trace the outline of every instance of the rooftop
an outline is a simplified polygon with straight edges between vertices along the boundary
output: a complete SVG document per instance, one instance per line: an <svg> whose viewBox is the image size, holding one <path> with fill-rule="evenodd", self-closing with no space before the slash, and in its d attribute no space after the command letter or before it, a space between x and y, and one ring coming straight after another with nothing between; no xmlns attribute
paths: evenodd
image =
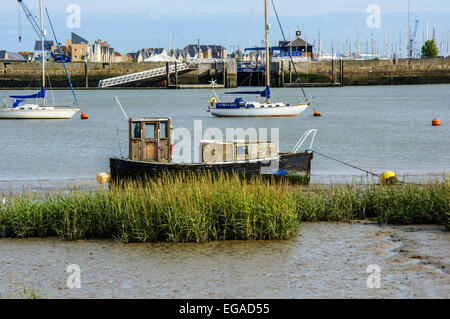
<svg viewBox="0 0 450 319"><path fill-rule="evenodd" d="M50 40L46 40L45 42L44 40L44 47L46 51L51 51L51 48L54 44L54 42ZM35 44L34 51L41 51L42 49L41 41L39 40L40 41L35 41Z"/></svg>

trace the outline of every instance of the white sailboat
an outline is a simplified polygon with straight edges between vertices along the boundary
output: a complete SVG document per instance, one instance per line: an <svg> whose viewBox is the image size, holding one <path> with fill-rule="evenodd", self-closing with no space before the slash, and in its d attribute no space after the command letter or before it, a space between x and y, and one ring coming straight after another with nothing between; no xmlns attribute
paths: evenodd
<svg viewBox="0 0 450 319"><path fill-rule="evenodd" d="M212 115L220 117L279 117L296 116L306 110L310 103L310 102L295 104L286 104L279 102L271 102L270 97L270 65L269 42L268 38L269 34L268 13L268 1L265 0L265 60L266 87L263 91L249 92L237 92L225 93L228 94L259 94L266 100L262 101L246 101L242 98L236 98L234 102L228 103L219 102L215 98L211 98L208 110Z"/></svg>
<svg viewBox="0 0 450 319"><path fill-rule="evenodd" d="M46 105L45 92L45 65L46 61L45 56L44 33L44 15L43 11L44 9L43 0L40 0L40 29L42 60L42 88L38 93L30 95L14 96L9 96L15 100L13 106L9 108L5 107L0 109L0 119L70 119L81 109L60 105L62 106L52 106ZM40 103L25 103L25 99L31 99L40 100Z"/></svg>

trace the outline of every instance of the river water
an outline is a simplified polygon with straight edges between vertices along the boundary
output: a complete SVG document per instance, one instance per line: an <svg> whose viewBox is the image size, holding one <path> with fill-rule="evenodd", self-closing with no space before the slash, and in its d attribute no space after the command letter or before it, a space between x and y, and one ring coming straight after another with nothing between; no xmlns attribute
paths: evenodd
<svg viewBox="0 0 450 319"><path fill-rule="evenodd" d="M174 128L186 128L193 134L195 120L201 120L203 131L212 127L221 129L224 135L227 128L279 129L280 151L290 151L304 131L314 128L319 130L312 149L377 173L392 169L400 175L420 176L437 175L450 170L450 85L427 85L423 86L385 86L330 88L310 88L305 89L315 108L321 111L322 117L313 117L313 107L294 118L213 118L206 112L208 101L213 95L212 90L110 90L78 91L77 95L90 119L86 121L79 120L79 113L71 120L0 121L0 191L11 188L22 189L24 184L39 189L61 184L80 183L92 183L97 173L109 170L109 157L128 156L128 125L119 108L114 101L114 95L120 99L129 117L154 117L167 116L172 118ZM312 180L318 182L343 182L364 176L362 172L316 155L312 165ZM297 102L301 89L291 88L273 89L273 99L289 103ZM53 91L56 102L71 101L71 91ZM438 117L444 125L432 128L431 121ZM0 96L25 92L2 90ZM52 101L53 95L48 93L48 100ZM225 90L217 90L218 95Z"/></svg>
<svg viewBox="0 0 450 319"><path fill-rule="evenodd" d="M366 222L352 224L326 223L306 223L302 225L296 238L284 241L241 241L213 242L201 244L125 244L109 241L83 241L69 242L52 239L0 239L0 294L7 298L10 285L23 279L27 287L40 287L40 295L49 298L450 298L450 233L439 226L380 226ZM77 264L81 271L81 288L69 289L66 282L69 275L66 271L67 265ZM367 272L370 265L379 269L379 288L368 288L367 279L374 272Z"/></svg>
<svg viewBox="0 0 450 319"><path fill-rule="evenodd" d="M87 241L67 242L54 239L0 239L0 295L7 297L11 274L15 282L23 278L26 284L40 289L42 295L52 298L248 298L252 297L273 298L338 298L342 297L363 298L450 298L450 258L449 233L438 226L422 226L394 227L363 222L350 224L319 223L302 225L297 236L288 241L214 242L202 244L123 244L112 241ZM450 171L450 85L429 85L425 86L385 86L306 89L316 108L321 111L322 117L313 117L313 108L294 118L229 119L211 117L206 111L208 101L212 94L211 90L128 90L78 91L78 97L90 119L82 122L79 117L66 121L0 121L0 193L30 187L33 191L74 184L94 185L96 173L108 170L109 157L128 156L128 125L113 98L118 96L129 117L171 117L175 128L186 128L193 134L195 120L201 120L203 129L217 127L225 132L225 128L279 128L280 151L289 151L306 129L318 128L318 132L313 149L377 173L388 169L414 177L435 176ZM316 155L312 165L312 180L316 182L345 182L364 178L363 173ZM78 264L82 272L82 288L68 290L66 266L70 264ZM367 288L367 267L372 264L380 266L381 289ZM272 95L286 103L296 103L300 89L275 89ZM54 91L55 101L71 101L70 91ZM431 127L432 118L439 118L444 125ZM0 91L0 96L24 91Z"/></svg>

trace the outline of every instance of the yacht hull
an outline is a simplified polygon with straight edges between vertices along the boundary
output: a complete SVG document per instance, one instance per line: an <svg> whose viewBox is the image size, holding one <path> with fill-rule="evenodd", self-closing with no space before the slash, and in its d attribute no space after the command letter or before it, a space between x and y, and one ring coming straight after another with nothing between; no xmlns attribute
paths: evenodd
<svg viewBox="0 0 450 319"><path fill-rule="evenodd" d="M79 108L57 107L41 107L43 108L27 109L11 109L13 108L5 109L0 109L0 119L69 119L73 117L80 109Z"/></svg>
<svg viewBox="0 0 450 319"><path fill-rule="evenodd" d="M275 107L248 108L222 108L210 108L210 113L215 116L220 117L289 117L296 116L305 111L309 104L305 103L306 104L301 104L285 106Z"/></svg>

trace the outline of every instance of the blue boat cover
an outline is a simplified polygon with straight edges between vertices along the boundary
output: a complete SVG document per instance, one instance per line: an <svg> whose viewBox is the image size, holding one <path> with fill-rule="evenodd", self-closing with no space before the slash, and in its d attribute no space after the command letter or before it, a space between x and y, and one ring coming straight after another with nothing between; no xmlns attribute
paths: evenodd
<svg viewBox="0 0 450 319"><path fill-rule="evenodd" d="M270 97L270 87L268 86L262 91L248 91L230 92L225 92L225 94L236 95L241 95L239 94L247 95L251 95L256 94L261 95L261 97L271 98Z"/></svg>
<svg viewBox="0 0 450 319"><path fill-rule="evenodd" d="M45 98L45 89L43 86L42 89L38 92L34 94L30 95L22 96L10 96L11 98L18 99L26 99L41 98Z"/></svg>
<svg viewBox="0 0 450 319"><path fill-rule="evenodd" d="M234 102L232 103L216 103L216 108L219 109L234 109L238 108L243 107L245 106L245 102L244 99L240 98L236 98Z"/></svg>
<svg viewBox="0 0 450 319"><path fill-rule="evenodd" d="M14 108L18 107L21 103L25 101L26 100L20 99L15 99L14 103L12 107Z"/></svg>

